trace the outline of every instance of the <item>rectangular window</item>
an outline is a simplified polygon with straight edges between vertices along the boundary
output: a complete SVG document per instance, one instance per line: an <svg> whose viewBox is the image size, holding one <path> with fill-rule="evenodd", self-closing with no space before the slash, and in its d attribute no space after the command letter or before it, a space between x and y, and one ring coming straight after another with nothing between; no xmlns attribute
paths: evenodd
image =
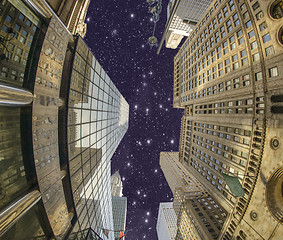
<svg viewBox="0 0 283 240"><path fill-rule="evenodd" d="M255 73L255 80L257 81L262 80L262 72L259 72Z"/></svg>
<svg viewBox="0 0 283 240"><path fill-rule="evenodd" d="M264 43L265 43L271 40L270 34L269 33L263 36L262 37Z"/></svg>
<svg viewBox="0 0 283 240"><path fill-rule="evenodd" d="M233 64L233 70L235 70L239 68L239 64L240 63L236 62L234 63Z"/></svg>
<svg viewBox="0 0 283 240"><path fill-rule="evenodd" d="M245 23L247 29L248 28L252 26L252 24L250 20L249 19L249 21Z"/></svg>
<svg viewBox="0 0 283 240"><path fill-rule="evenodd" d="M267 26L266 22L263 22L263 23L259 25L260 29L260 31L262 31L267 28Z"/></svg>
<svg viewBox="0 0 283 240"><path fill-rule="evenodd" d="M274 54L274 50L273 46L271 46L266 48L265 47L266 56L268 56Z"/></svg>
<svg viewBox="0 0 283 240"><path fill-rule="evenodd" d="M253 51L253 49L257 48L257 42L255 41L251 43L251 48Z"/></svg>
<svg viewBox="0 0 283 240"><path fill-rule="evenodd" d="M254 31L253 30L248 33L250 39L251 38L255 36L255 35Z"/></svg>
<svg viewBox="0 0 283 240"><path fill-rule="evenodd" d="M278 71L277 67L272 67L274 68L270 68L269 71L269 77L274 77L278 76Z"/></svg>
<svg viewBox="0 0 283 240"><path fill-rule="evenodd" d="M259 20L263 17L263 14L261 10L260 12L256 14L256 19Z"/></svg>
<svg viewBox="0 0 283 240"><path fill-rule="evenodd" d="M245 57L247 54L245 49L240 52L241 53L241 57Z"/></svg>
<svg viewBox="0 0 283 240"><path fill-rule="evenodd" d="M252 7L254 11L260 7L260 4L257 2L255 2L252 6Z"/></svg>
<svg viewBox="0 0 283 240"><path fill-rule="evenodd" d="M259 53L257 53L253 55L253 60L254 62L259 60L260 58Z"/></svg>
<svg viewBox="0 0 283 240"><path fill-rule="evenodd" d="M244 43L244 38L242 37L237 41L239 41L239 45L242 45L240 44Z"/></svg>

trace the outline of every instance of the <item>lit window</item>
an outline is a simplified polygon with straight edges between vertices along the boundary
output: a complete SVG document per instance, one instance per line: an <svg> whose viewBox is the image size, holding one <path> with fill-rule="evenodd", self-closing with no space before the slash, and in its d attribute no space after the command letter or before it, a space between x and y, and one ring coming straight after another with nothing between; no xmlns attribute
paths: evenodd
<svg viewBox="0 0 283 240"><path fill-rule="evenodd" d="M262 72L259 72L255 73L255 80L257 81L262 80Z"/></svg>
<svg viewBox="0 0 283 240"><path fill-rule="evenodd" d="M269 71L269 77L273 77L278 76L278 71L277 67L272 67L274 68L270 68Z"/></svg>
<svg viewBox="0 0 283 240"><path fill-rule="evenodd" d="M254 62L259 60L260 58L259 53L257 53L253 55L253 60Z"/></svg>
<svg viewBox="0 0 283 240"><path fill-rule="evenodd" d="M255 41L251 43L251 48L253 51L253 49L257 48L257 42Z"/></svg>
<svg viewBox="0 0 283 240"><path fill-rule="evenodd" d="M266 48L265 47L266 56L268 56L274 54L274 50L273 46L271 46Z"/></svg>

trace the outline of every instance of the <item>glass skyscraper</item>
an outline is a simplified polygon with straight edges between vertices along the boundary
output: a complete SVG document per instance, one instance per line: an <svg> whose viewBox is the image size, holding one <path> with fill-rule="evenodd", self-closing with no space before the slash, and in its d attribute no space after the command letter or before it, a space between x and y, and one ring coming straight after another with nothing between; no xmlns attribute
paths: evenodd
<svg viewBox="0 0 283 240"><path fill-rule="evenodd" d="M2 51L0 58L0 134L1 138L0 159L0 212L1 216L0 239L48 239L54 236L58 239L100 239L106 229L113 229L113 225L110 178L111 174L111 158L128 127L129 106L94 56L80 37L72 35L46 2L32 1L27 6L24 1L9 0L0 3L1 14L0 31ZM110 232L109 239L114 239L114 234Z"/></svg>

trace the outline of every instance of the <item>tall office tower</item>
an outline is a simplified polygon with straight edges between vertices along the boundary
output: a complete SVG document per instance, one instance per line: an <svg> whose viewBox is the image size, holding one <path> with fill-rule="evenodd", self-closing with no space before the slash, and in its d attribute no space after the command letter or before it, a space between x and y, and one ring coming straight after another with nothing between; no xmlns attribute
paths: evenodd
<svg viewBox="0 0 283 240"><path fill-rule="evenodd" d="M159 49L159 51L165 38L165 46L168 48L176 49L180 43L184 36L189 36L192 31L197 23L201 18L204 13L211 2L211 0L170 0L167 7L167 20L161 43Z"/></svg>
<svg viewBox="0 0 283 240"><path fill-rule="evenodd" d="M111 177L111 188L112 196L122 197L122 191L123 189L121 177L119 173L119 171L116 171Z"/></svg>
<svg viewBox="0 0 283 240"><path fill-rule="evenodd" d="M208 193L202 185L179 161L179 153L175 152L160 152L160 162L161 168L174 196L173 208L177 216L177 226L178 230L176 235L176 239L184 240L191 239L217 239L218 236L227 216L227 211L211 196Z"/></svg>
<svg viewBox="0 0 283 240"><path fill-rule="evenodd" d="M282 145L281 141L283 134L283 109L282 105L283 87L282 77L283 73L283 50L282 1L266 1L225 0L213 2L181 48L174 60L174 108L185 108L185 113L182 120L180 147L180 162L190 171L230 214L218 239L279 239L283 232L282 221L282 195L279 191L283 177ZM222 173L237 176L244 190L244 197L235 197L232 193L222 177Z"/></svg>
<svg viewBox="0 0 283 240"><path fill-rule="evenodd" d="M59 0L46 0L46 1L55 13L72 34L78 34L82 37L85 37L87 28L87 24L84 22L85 20L90 0L63 0L65 1ZM41 2L37 0L36 2Z"/></svg>
<svg viewBox="0 0 283 240"><path fill-rule="evenodd" d="M0 69L0 133L1 137L0 162L0 239L53 239L100 239L105 229L113 229L110 159L128 127L128 104L80 37L74 37L51 10L45 1L41 1L41 7L37 8L38 1L28 1L29 5L25 5L26 1L12 0L0 2L1 18L0 25L1 46ZM114 233L109 233L109 239L114 239Z"/></svg>
<svg viewBox="0 0 283 240"><path fill-rule="evenodd" d="M127 206L127 198L125 197L112 196L112 205L113 219L114 229L115 233L114 234L115 240L119 240L119 232L121 231L125 231L126 229L126 224ZM123 240L126 238L124 237L123 237Z"/></svg>
<svg viewBox="0 0 283 240"><path fill-rule="evenodd" d="M159 209L157 223L156 227L158 238L160 240L174 240L176 236L177 230L177 217L173 208L173 204L174 203L170 202L159 203Z"/></svg>
<svg viewBox="0 0 283 240"><path fill-rule="evenodd" d="M125 230L126 228L126 224L127 204L127 199L126 197L122 197L122 191L123 189L121 177L118 170L111 177L111 182L112 202L112 209L113 215L114 231L115 231L114 235L115 239L119 239L119 232ZM125 238L126 237L122 238L125 239Z"/></svg>

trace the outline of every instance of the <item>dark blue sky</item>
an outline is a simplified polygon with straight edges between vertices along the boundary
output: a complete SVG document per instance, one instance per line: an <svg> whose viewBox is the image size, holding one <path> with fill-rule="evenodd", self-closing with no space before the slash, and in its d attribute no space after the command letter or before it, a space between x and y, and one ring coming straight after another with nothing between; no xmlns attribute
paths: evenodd
<svg viewBox="0 0 283 240"><path fill-rule="evenodd" d="M88 45L106 72L130 105L130 112L129 127L112 160L112 173L119 170L123 180L123 194L128 198L127 227L128 232L126 236L126 240L157 239L156 230L156 221L160 202L172 201L173 196L164 177L159 165L159 152L164 151L178 151L181 120L183 111L172 107L173 87L173 63L174 57L178 50L167 49L163 46L160 54L156 55L157 47L151 49L147 43L147 39L152 35L153 25L146 0L142 1L132 0L125 1L111 0L93 0L90 4L86 19L87 25L87 34L85 40ZM160 41L165 25L168 0L162 2L163 8L156 30L156 36Z"/></svg>

